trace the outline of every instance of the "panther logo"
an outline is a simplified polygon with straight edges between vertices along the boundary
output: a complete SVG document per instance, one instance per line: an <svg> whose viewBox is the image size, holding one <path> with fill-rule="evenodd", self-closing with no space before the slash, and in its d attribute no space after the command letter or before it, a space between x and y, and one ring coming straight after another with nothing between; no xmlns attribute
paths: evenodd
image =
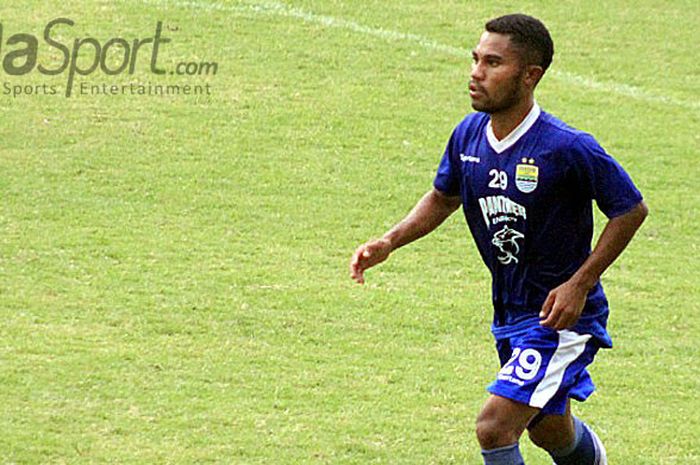
<svg viewBox="0 0 700 465"><path fill-rule="evenodd" d="M524 238L523 234L516 230L512 229L505 225L503 229L494 234L491 243L500 249L499 250L503 254L497 257L502 264L507 265L513 262L518 263L516 256L519 252L520 248L516 240Z"/></svg>

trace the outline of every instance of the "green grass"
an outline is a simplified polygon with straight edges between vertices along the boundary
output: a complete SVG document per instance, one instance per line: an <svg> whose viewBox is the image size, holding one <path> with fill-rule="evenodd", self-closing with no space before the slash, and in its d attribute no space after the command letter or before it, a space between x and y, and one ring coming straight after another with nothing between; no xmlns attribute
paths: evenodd
<svg viewBox="0 0 700 465"><path fill-rule="evenodd" d="M490 335L489 277L459 215L369 274L366 287L351 284L346 267L353 248L397 222L428 188L450 131L469 109L466 91L469 60L406 40L393 40L353 30L349 23L418 35L448 46L468 49L476 42L485 19L515 9L511 3L290 1L305 14L279 14L286 9L242 10L236 1L214 10L189 5L127 0L119 2L30 2L0 8L4 42L18 31L40 35L46 21L62 15L76 20L75 28L61 30L65 40L92 35L104 41L117 34L128 38L152 36L158 19L177 29L162 54L164 65L197 60L218 61L219 74L202 78L152 77L142 65L137 76L89 76L87 82L209 82L213 95L196 97L74 96L0 96L3 123L0 127L0 297L3 320L0 332L0 464L172 463L303 464L480 464L473 423L498 364ZM644 95L671 98L671 104L588 88L552 75L542 81L537 100L546 110L595 135L627 168L647 199L652 215L629 248L603 279L613 308L610 326L616 349L601 353L592 371L600 390L576 411L594 425L607 444L611 463L619 465L700 465L697 365L699 350L697 179L699 69L692 46L700 10L696 2L617 2L524 2L516 8L543 17L555 36L555 70L602 82L637 86ZM62 85L66 77L2 76L3 82ZM528 465L550 464L545 454L523 441ZM335 25L324 24L321 16L337 18Z"/></svg>

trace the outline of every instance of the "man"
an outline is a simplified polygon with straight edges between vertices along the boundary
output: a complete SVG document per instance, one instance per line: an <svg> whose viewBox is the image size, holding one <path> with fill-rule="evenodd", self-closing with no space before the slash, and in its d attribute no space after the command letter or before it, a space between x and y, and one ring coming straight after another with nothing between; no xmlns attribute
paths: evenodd
<svg viewBox="0 0 700 465"><path fill-rule="evenodd" d="M352 256L350 267L351 278L363 284L365 270L385 260L392 251L434 230L461 205L469 227L482 258L492 274L494 316L492 328L502 367L489 389L490 395L477 419L476 431L485 465L524 465L517 443L526 428L532 441L550 454L557 465L607 465L606 452L599 438L587 425L571 414L570 399L585 400L595 388L585 367L592 362L597 350L613 345L606 331L608 304L599 281L601 275L622 252L648 213L641 195L623 169L589 135L568 126L540 109L532 94L553 59L553 45L547 28L537 19L516 13L490 20L473 53L469 93L475 113L470 114L455 128L438 168L433 188L420 200L413 210L384 236L361 245ZM595 247L591 252L593 226L592 199L609 219Z"/></svg>

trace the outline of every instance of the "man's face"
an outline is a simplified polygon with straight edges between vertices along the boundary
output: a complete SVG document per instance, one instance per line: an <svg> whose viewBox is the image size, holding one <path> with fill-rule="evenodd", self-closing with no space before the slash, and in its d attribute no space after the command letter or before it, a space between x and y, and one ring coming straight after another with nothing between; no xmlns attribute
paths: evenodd
<svg viewBox="0 0 700 465"><path fill-rule="evenodd" d="M510 36L486 31L482 35L479 42L473 51L473 62L470 77L469 92L472 102L472 106L475 110L490 113L497 113L509 109L527 94L527 89L523 81L525 67L511 43Z"/></svg>

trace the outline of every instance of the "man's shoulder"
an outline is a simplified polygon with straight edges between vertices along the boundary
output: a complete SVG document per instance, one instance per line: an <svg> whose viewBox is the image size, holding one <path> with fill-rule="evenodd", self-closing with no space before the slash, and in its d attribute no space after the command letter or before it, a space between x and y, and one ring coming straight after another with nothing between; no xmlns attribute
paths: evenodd
<svg viewBox="0 0 700 465"><path fill-rule="evenodd" d="M540 118L540 122L543 128L543 130L551 133L560 139L571 140L575 139L585 133L582 131L566 123L557 117L549 113L542 111Z"/></svg>
<svg viewBox="0 0 700 465"><path fill-rule="evenodd" d="M540 118L541 129L540 132L540 139L546 140L557 148L562 149L571 149L580 145L587 146L594 146L598 145L597 141L591 134L570 125L558 118L550 114L543 111Z"/></svg>
<svg viewBox="0 0 700 465"><path fill-rule="evenodd" d="M454 131L456 133L466 134L467 133L476 130L481 127L485 127L491 117L487 113L479 112L473 112L466 115L462 120L456 127Z"/></svg>

